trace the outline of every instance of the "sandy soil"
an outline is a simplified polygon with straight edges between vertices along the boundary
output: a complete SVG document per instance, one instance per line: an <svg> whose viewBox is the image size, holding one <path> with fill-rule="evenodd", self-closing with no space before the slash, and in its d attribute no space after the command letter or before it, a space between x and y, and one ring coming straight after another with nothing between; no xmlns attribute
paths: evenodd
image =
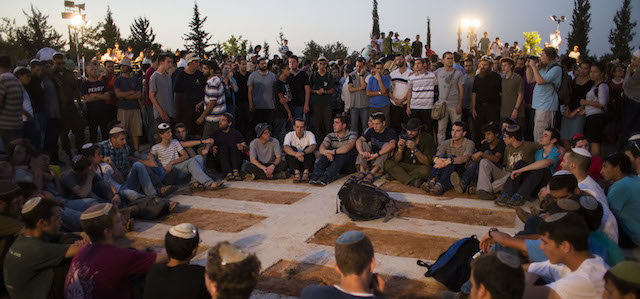
<svg viewBox="0 0 640 299"><path fill-rule="evenodd" d="M292 204L311 194L300 192L278 191L261 190L238 188L230 188L232 187L213 191L209 191L193 192L192 194L197 196L217 198L225 199L238 200L276 204Z"/></svg>
<svg viewBox="0 0 640 299"><path fill-rule="evenodd" d="M190 208L183 212L170 214L161 221L161 223L169 225L175 225L186 222L192 223L201 230L213 230L221 232L239 232L267 218L259 215L234 213L225 212L192 208Z"/></svg>
<svg viewBox="0 0 640 299"><path fill-rule="evenodd" d="M500 211L478 208L456 207L434 204L406 203L401 203L400 206L402 208L398 215L401 217L407 217L438 221L451 222L473 225L477 225L501 227L515 227L515 212L506 210Z"/></svg>

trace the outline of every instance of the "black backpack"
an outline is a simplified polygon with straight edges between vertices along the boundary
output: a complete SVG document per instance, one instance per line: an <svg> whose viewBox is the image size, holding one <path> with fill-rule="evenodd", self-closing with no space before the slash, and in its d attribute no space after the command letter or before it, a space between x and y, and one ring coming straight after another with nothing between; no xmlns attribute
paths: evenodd
<svg viewBox="0 0 640 299"><path fill-rule="evenodd" d="M345 182L338 193L338 212L343 212L350 218L355 221L367 221L385 217L384 223L391 219L394 213L398 210L396 206L396 201L391 198L385 191L370 183L363 181L359 181L352 177Z"/></svg>
<svg viewBox="0 0 640 299"><path fill-rule="evenodd" d="M473 256L480 251L478 240L475 235L470 237L459 240L452 245L443 253L439 256L435 263L429 264L421 260L416 261L418 265L429 268L424 277L432 277L444 285L450 290L456 292L460 291L461 286L470 279L470 267Z"/></svg>
<svg viewBox="0 0 640 299"><path fill-rule="evenodd" d="M550 69L556 66L560 68L562 72L561 78L561 82L560 86L556 86L551 83L557 93L560 106L561 105L567 105L570 103L572 96L573 80L560 64L554 63Z"/></svg>

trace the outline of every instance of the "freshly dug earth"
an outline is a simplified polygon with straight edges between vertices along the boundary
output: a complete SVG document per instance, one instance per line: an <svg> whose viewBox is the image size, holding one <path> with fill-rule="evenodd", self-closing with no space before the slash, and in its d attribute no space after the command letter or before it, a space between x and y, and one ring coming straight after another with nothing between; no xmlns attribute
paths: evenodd
<svg viewBox="0 0 640 299"><path fill-rule="evenodd" d="M290 205L311 194L300 192L276 191L249 189L239 188L230 188L232 187L213 191L207 191L193 192L192 195L206 197L226 199L268 203L275 204L285 204Z"/></svg>
<svg viewBox="0 0 640 299"><path fill-rule="evenodd" d="M239 232L267 218L259 215L234 213L225 212L193 208L189 208L188 210L178 213L172 213L162 220L161 223L169 225L175 225L186 222L191 223L201 230L213 230L221 232Z"/></svg>
<svg viewBox="0 0 640 299"><path fill-rule="evenodd" d="M355 230L359 230L368 236L372 242L376 252L394 256L417 258L431 260L436 260L440 254L449 248L458 239L446 237L414 233L366 228L360 227L351 222L344 225L329 224L318 231L314 235L308 242L316 244L325 245L333 247L337 238L346 231Z"/></svg>
<svg viewBox="0 0 640 299"><path fill-rule="evenodd" d="M479 208L457 207L433 204L409 203L400 203L401 210L397 215L401 217L409 217L437 221L452 222L473 225L479 225L496 227L515 227L515 220L516 214L512 211L506 210L502 211Z"/></svg>
<svg viewBox="0 0 640 299"><path fill-rule="evenodd" d="M286 260L281 260L262 273L258 283L257 289L263 291L284 295L295 296L299 296L304 288L309 285L314 284L332 285L338 283L340 279L339 275L334 269L330 267L307 263L303 263ZM440 298L442 291L446 289L444 286L434 281L421 281L399 276L381 275L386 283L386 289L385 294L387 298Z"/></svg>
<svg viewBox="0 0 640 299"><path fill-rule="evenodd" d="M439 199L446 200L457 198L461 198L474 199L479 200L476 195L462 194L456 193L455 190L450 190L439 196L432 195L421 189L403 184L397 181L388 181L379 186L380 188L388 192L405 193L424 195L428 195L433 196Z"/></svg>
<svg viewBox="0 0 640 299"><path fill-rule="evenodd" d="M131 234L115 243L119 247L129 247L134 248L140 250L144 250L148 248L152 249L152 250L157 252L164 248L164 240L151 239L147 238L131 236ZM199 244L196 254L197 255L208 250L210 246Z"/></svg>

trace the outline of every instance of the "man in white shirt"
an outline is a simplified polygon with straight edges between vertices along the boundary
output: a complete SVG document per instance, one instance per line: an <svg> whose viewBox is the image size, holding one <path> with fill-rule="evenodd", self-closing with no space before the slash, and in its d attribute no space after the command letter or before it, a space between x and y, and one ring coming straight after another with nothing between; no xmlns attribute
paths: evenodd
<svg viewBox="0 0 640 299"><path fill-rule="evenodd" d="M402 132L401 124L405 124L408 119L406 112L406 103L407 101L406 96L408 92L408 86L409 76L412 72L409 68L404 56L401 54L397 54L394 62L397 67L398 68L389 74L392 82L391 92L389 96L392 105L390 107L390 127L397 132Z"/></svg>
<svg viewBox="0 0 640 299"><path fill-rule="evenodd" d="M541 286L534 286L535 278L526 281L532 282L526 286L523 298L601 298L604 289L604 281L603 277L608 268L603 259L590 253L588 243L589 229L583 218L579 214L562 212L548 216L537 228L542 240L540 247L548 258L548 261L528 264L523 266L524 270L531 274L536 275L551 283Z"/></svg>
<svg viewBox="0 0 640 299"><path fill-rule="evenodd" d="M286 134L284 138L283 149L286 154L286 159L290 170L294 170L294 183L305 182L309 182L309 175L313 168L315 161L315 157L314 152L317 146L315 135L311 132L306 130L305 121L301 117L295 120L293 128L295 130Z"/></svg>

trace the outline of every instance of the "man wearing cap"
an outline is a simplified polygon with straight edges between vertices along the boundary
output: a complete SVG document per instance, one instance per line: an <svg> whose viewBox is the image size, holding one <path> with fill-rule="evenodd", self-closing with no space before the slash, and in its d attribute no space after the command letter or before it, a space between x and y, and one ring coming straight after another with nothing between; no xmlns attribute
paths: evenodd
<svg viewBox="0 0 640 299"><path fill-rule="evenodd" d="M22 208L22 219L25 225L24 231L15 241L9 249L4 261L3 274L8 293L11 298L63 298L62 290L65 273L68 267L64 260L73 257L89 242L85 241L77 241L72 244L58 244L61 239L59 233L61 220L60 215L60 205L53 200L36 197L27 201Z"/></svg>
<svg viewBox="0 0 640 299"><path fill-rule="evenodd" d="M253 117L253 123L257 124L265 122L270 126L274 126L274 111L275 107L274 94L274 87L277 80L277 76L268 70L267 58L260 58L258 61L258 68L259 69L250 74L247 82L248 90L248 96L249 110Z"/></svg>
<svg viewBox="0 0 640 299"><path fill-rule="evenodd" d="M0 137L3 144L3 149L6 151L8 145L11 140L20 136L19 131L22 127L21 113L21 109L23 102L23 88L20 82L11 72L11 61L9 55L0 55L0 105L3 107L0 110Z"/></svg>
<svg viewBox="0 0 640 299"><path fill-rule="evenodd" d="M385 163L385 169L390 176L404 184L416 187L420 187L428 176L431 168L431 161L435 152L435 145L431 134L422 131L422 125L419 119L411 118L406 125L402 123L402 127L407 133L401 135L398 144L398 148L394 156Z"/></svg>
<svg viewBox="0 0 640 299"><path fill-rule="evenodd" d="M175 226L171 227L165 235L164 244L169 260L167 264L161 264L157 263L152 266L145 278L144 298L153 299L187 298L192 299L210 298L205 283L205 270L203 266L189 263L197 253L200 240L198 230L192 223L182 223Z"/></svg>
<svg viewBox="0 0 640 299"><path fill-rule="evenodd" d="M134 276L146 274L154 263L166 263L168 259L166 254L147 251L116 247L115 242L124 237L126 232L122 215L115 206L107 203L94 206L84 212L81 217L81 224L84 232L92 242L82 248L73 259L66 275L64 286L64 292L65 298L121 298L126 299L131 298L132 291L135 281Z"/></svg>
<svg viewBox="0 0 640 299"><path fill-rule="evenodd" d="M619 263L607 271L604 276L605 284L605 289L604 298L617 299L621 299L625 298L632 299L636 299L640 298L640 263L636 261L624 261Z"/></svg>
<svg viewBox="0 0 640 299"><path fill-rule="evenodd" d="M604 180L613 184L609 188L607 195L609 206L618 221L620 228L620 238L619 243L621 248L634 248L640 246L640 220L637 215L640 215L640 178L631 174L632 169L631 164L627 156L621 153L614 153L604 159L603 164L602 173Z"/></svg>
<svg viewBox="0 0 640 299"><path fill-rule="evenodd" d="M253 174L256 179L284 179L288 178L287 165L283 160L281 147L277 139L270 137L271 128L265 123L261 123L255 126L255 131L257 138L250 143L250 163L246 167L247 172Z"/></svg>
<svg viewBox="0 0 640 299"><path fill-rule="evenodd" d="M313 108L312 124L315 136L319 139L323 139L331 131L332 107L331 109L332 95L334 93L335 79L327 69L328 61L326 57L320 56L317 61L318 69L311 74L309 83L311 87L311 105ZM309 113L310 109L309 105L304 107L304 113Z"/></svg>
<svg viewBox="0 0 640 299"><path fill-rule="evenodd" d="M385 290L385 282L380 275L373 273L375 269L376 263L374 255L374 248L370 239L360 231L347 231L338 237L334 248L335 264L335 269L339 274L341 278L339 283L332 286L326 285L313 285L305 287L301 293L300 298L305 299L328 298L373 298L371 299L383 298L383 294Z"/></svg>
<svg viewBox="0 0 640 299"><path fill-rule="evenodd" d="M479 143L482 137L481 130L484 125L492 121L496 122L500 122L500 106L502 86L502 77L491 69L494 60L489 56L484 56L480 62L479 71L474 80L472 91L471 111L473 119L472 124L472 135L475 142Z"/></svg>
<svg viewBox="0 0 640 299"><path fill-rule="evenodd" d="M142 84L141 80L133 76L131 62L128 58L123 58L120 63L121 75L114 80L114 89L117 100L116 104L118 108L117 113L117 119L121 122L123 129L131 135L133 142L133 146L136 152L139 150L139 139L142 135L142 118L139 105L138 100L142 98Z"/></svg>
<svg viewBox="0 0 640 299"><path fill-rule="evenodd" d="M196 105L203 101L206 79L202 71L200 71L200 62L201 58L195 53L190 53L186 55L187 68L177 74L174 83L174 97L176 109L176 121L184 123L187 128L190 132L198 132L196 125L196 121L198 117L196 110Z"/></svg>
<svg viewBox="0 0 640 299"><path fill-rule="evenodd" d="M80 117L76 104L80 99L81 95L75 76L72 71L65 69L65 65L64 56L59 52L53 55L53 60L54 66L52 74L52 79L56 85L59 96L61 117L63 126L60 132L61 145L70 159L72 157L71 146L68 136L69 131L73 132L76 150L79 150L85 142L84 134L85 122Z"/></svg>

